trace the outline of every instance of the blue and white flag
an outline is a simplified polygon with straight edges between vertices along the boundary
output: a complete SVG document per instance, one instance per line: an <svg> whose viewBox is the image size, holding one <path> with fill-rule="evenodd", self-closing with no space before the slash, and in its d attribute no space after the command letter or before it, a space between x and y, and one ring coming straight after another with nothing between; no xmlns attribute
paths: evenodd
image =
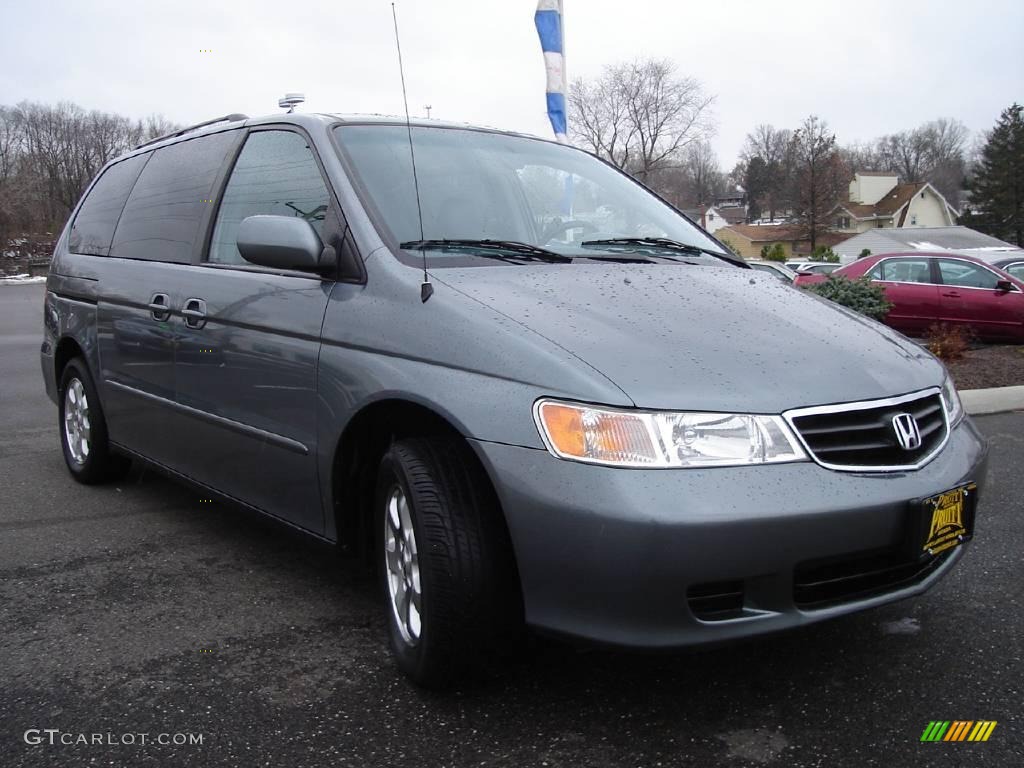
<svg viewBox="0 0 1024 768"><path fill-rule="evenodd" d="M566 85L565 72L562 0L539 0L535 16L535 25L538 32L545 61L547 80L547 112L557 140L563 143L567 142Z"/></svg>

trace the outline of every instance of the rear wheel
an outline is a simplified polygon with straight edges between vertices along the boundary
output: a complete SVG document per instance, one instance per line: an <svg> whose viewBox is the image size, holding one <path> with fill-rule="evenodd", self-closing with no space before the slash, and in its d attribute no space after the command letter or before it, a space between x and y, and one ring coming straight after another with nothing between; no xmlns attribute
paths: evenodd
<svg viewBox="0 0 1024 768"><path fill-rule="evenodd" d="M462 440L435 437L398 439L389 448L381 461L375 498L375 514L382 588L386 603L391 646L400 669L416 683L428 687L439 687L493 662L501 650L519 639L522 626L522 608L509 539L493 492Z"/></svg>
<svg viewBox="0 0 1024 768"><path fill-rule="evenodd" d="M99 398L85 362L80 358L73 358L65 367L62 373L59 390L59 425L63 454L69 470L75 479L86 484L93 484L119 478L128 470L130 463L127 458L112 453L109 444L105 420Z"/></svg>

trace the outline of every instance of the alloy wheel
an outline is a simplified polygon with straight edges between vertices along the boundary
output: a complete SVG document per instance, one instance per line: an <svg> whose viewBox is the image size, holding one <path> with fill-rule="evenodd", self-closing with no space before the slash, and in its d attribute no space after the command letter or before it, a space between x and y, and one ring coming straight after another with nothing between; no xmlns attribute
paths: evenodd
<svg viewBox="0 0 1024 768"><path fill-rule="evenodd" d="M395 486L387 497L385 516L385 556L389 597L392 611L402 638L408 645L415 646L420 639L422 628L422 594L417 544L408 500L401 487Z"/></svg>
<svg viewBox="0 0 1024 768"><path fill-rule="evenodd" d="M67 385L65 392L64 424L66 443L73 459L77 464L81 465L85 463L89 456L91 445L91 427L88 400L81 380L77 378L72 378Z"/></svg>

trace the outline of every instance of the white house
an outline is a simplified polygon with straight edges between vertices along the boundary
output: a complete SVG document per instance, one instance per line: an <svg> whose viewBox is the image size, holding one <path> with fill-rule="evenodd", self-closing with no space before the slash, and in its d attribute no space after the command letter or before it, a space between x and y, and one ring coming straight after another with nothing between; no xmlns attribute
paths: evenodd
<svg viewBox="0 0 1024 768"><path fill-rule="evenodd" d="M698 224L712 234L724 227L744 222L746 215L746 207L727 207L719 208L715 206L701 206L697 208L684 210L683 213L694 222Z"/></svg>
<svg viewBox="0 0 1024 768"><path fill-rule="evenodd" d="M956 224L959 214L929 182L899 183L899 177L893 173L857 172L849 186L848 200L837 204L832 212L834 229L839 232L859 233L877 229L922 227L923 228L948 227Z"/></svg>

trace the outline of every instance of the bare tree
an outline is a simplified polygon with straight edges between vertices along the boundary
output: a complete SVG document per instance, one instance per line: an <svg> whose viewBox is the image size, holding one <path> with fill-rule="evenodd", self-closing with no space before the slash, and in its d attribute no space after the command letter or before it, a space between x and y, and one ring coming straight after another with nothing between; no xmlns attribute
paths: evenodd
<svg viewBox="0 0 1024 768"><path fill-rule="evenodd" d="M600 77L592 81L577 79L570 88L569 99L571 112L570 129L573 140L643 181L658 170L677 163L687 147L712 135L714 128L711 111L714 97L706 94L700 82L693 77L678 76L673 62L650 59L606 67Z"/></svg>
<svg viewBox="0 0 1024 768"><path fill-rule="evenodd" d="M17 126L15 113L11 108L0 106L0 183L6 182L14 173L17 159L20 153L20 136Z"/></svg>
<svg viewBox="0 0 1024 768"><path fill-rule="evenodd" d="M58 227L71 211L89 182L108 161L144 140L173 130L177 126L160 116L151 116L143 121L134 121L122 116L96 111L87 111L71 102L51 105L24 102L14 107L0 107L0 238L6 238L13 232L49 231Z"/></svg>
<svg viewBox="0 0 1024 768"><path fill-rule="evenodd" d="M152 114L147 117L138 121L132 125L129 134L129 143L133 146L155 139L181 129L183 127L159 114Z"/></svg>
<svg viewBox="0 0 1024 768"><path fill-rule="evenodd" d="M838 200L848 173L843 163L836 145L836 138L824 121L811 114L793 134L791 142L791 150L795 165L795 181L794 194L796 206L796 219L809 238L812 251L816 248L819 235L827 229L829 214Z"/></svg>
<svg viewBox="0 0 1024 768"><path fill-rule="evenodd" d="M844 162L853 170L885 170L885 165L879 151L879 141L859 143L850 144L840 148L840 153Z"/></svg>
<svg viewBox="0 0 1024 768"><path fill-rule="evenodd" d="M722 171L716 154L709 142L701 141L689 145L682 155L680 163L675 165L664 165L650 174L645 182L654 190L678 207L687 208L713 204L716 197L725 192L729 187L726 176Z"/></svg>
<svg viewBox="0 0 1024 768"><path fill-rule="evenodd" d="M743 183L747 189L749 201L758 215L763 209L768 211L772 220L778 211L789 206L789 194L793 178L792 133L789 129L778 129L768 124L759 124L747 135L740 159L747 165Z"/></svg>
<svg viewBox="0 0 1024 768"><path fill-rule="evenodd" d="M724 179L717 157L709 142L705 141L690 143L685 153L683 167L690 184L694 201L698 205L713 204L716 197L723 191Z"/></svg>
<svg viewBox="0 0 1024 768"><path fill-rule="evenodd" d="M917 128L882 137L876 144L876 169L894 172L904 182L929 181L955 206L959 206L966 169L966 159L969 131L959 120L942 118L923 124Z"/></svg>
<svg viewBox="0 0 1024 768"><path fill-rule="evenodd" d="M957 120L941 118L923 126L929 136L930 150L930 168L928 172L928 179L953 206L959 208L962 201L967 168L967 155L970 133L964 124Z"/></svg>
<svg viewBox="0 0 1024 768"><path fill-rule="evenodd" d="M14 231L19 214L15 178L21 154L21 139L14 111L7 107L0 107L0 249L6 245L10 234Z"/></svg>

